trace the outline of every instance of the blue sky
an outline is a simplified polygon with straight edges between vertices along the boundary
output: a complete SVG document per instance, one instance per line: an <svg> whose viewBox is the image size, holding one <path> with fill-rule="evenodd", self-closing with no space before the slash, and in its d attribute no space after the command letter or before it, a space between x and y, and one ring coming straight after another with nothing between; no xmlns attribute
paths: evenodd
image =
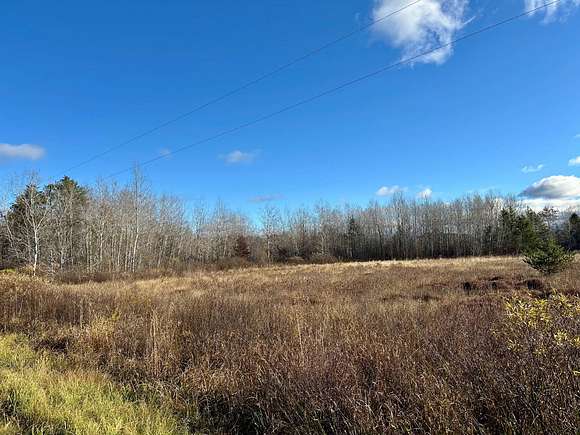
<svg viewBox="0 0 580 435"><path fill-rule="evenodd" d="M236 95L128 145L67 175L86 184L161 154L166 157L143 168L155 191L175 194L192 203L201 198L210 203L219 198L234 207L253 212L268 199L289 207L318 201L365 203L372 199L386 200L396 191L446 200L470 192L492 189L505 193L526 193L531 204L580 205L580 133L580 0L564 0L534 15L470 39L432 55L246 129L174 155L170 151L267 114L379 68L533 7L537 0L507 0L499 6L492 0L423 0L407 10ZM412 0L359 0L350 2L290 0L247 2L140 1L62 2L7 2L0 7L0 178L34 168L46 180L59 176L68 168L215 97L406 4Z"/></svg>

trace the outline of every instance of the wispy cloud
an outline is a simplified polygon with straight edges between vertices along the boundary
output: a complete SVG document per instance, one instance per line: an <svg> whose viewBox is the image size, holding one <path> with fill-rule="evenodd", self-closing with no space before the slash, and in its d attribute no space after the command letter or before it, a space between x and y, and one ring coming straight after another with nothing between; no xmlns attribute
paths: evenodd
<svg viewBox="0 0 580 435"><path fill-rule="evenodd" d="M432 189L428 187L418 193L417 196L420 199L429 199L432 197L433 193Z"/></svg>
<svg viewBox="0 0 580 435"><path fill-rule="evenodd" d="M172 156L172 151L168 148L163 148L159 149L159 154L160 156L168 158Z"/></svg>
<svg viewBox="0 0 580 435"><path fill-rule="evenodd" d="M544 16L544 22L547 23L555 21L555 20L564 18L573 11L573 9L580 6L580 0L561 0L557 2L552 2L545 0L525 0L525 10L532 10L548 3L551 3L543 9L536 12L535 14L540 14Z"/></svg>
<svg viewBox="0 0 580 435"><path fill-rule="evenodd" d="M401 193L407 191L407 188L398 186L399 185L395 185L393 186L384 186L378 189L376 193L377 196L384 197L393 195L397 193Z"/></svg>
<svg viewBox="0 0 580 435"><path fill-rule="evenodd" d="M235 150L225 155L221 155L220 158L224 160L226 163L231 164L252 163L254 161L257 154L256 152L244 152L239 150Z"/></svg>
<svg viewBox="0 0 580 435"><path fill-rule="evenodd" d="M262 203L271 202L283 199L283 195L279 194L274 194L272 195L260 195L253 197L249 199L249 202L254 203Z"/></svg>
<svg viewBox="0 0 580 435"><path fill-rule="evenodd" d="M569 166L580 166L580 156L577 157L569 160Z"/></svg>
<svg viewBox="0 0 580 435"><path fill-rule="evenodd" d="M580 200L580 178L573 176L569 176L557 175L544 178L534 183L523 191L520 195L526 198L533 199L539 198L552 200L576 198Z"/></svg>
<svg viewBox="0 0 580 435"><path fill-rule="evenodd" d="M455 37L456 33L466 25L466 13L470 0L423 0L418 3L382 22L374 27L374 33L393 46L402 50L404 60L446 44L449 44ZM376 20L406 6L409 2L405 0L375 0L375 5L372 16ZM415 62L442 64L452 55L453 49L451 44L416 60Z"/></svg>
<svg viewBox="0 0 580 435"><path fill-rule="evenodd" d="M9 144L0 144L0 158L17 159L38 160L45 156L46 152L44 148L38 145L26 144L15 145Z"/></svg>
<svg viewBox="0 0 580 435"><path fill-rule="evenodd" d="M524 166L521 170L521 172L526 173L533 173L541 171L545 166L544 164L539 164L535 166L531 165L527 166Z"/></svg>

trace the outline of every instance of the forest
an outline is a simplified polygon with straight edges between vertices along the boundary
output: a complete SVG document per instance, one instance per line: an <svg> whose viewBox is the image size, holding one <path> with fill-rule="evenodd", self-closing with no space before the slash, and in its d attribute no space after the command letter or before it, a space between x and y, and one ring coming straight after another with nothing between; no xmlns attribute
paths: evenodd
<svg viewBox="0 0 580 435"><path fill-rule="evenodd" d="M198 202L190 211L180 198L154 194L140 170L135 170L130 182L125 185L99 183L88 188L68 177L42 187L32 175L17 189L5 189L0 218L0 268L27 268L52 273L73 271L85 274L106 273L133 273L150 270L184 271L200 265L216 264L223 266L253 264L353 261L442 258L522 254L550 237L569 250L580 250L580 217L572 211L562 213L550 207L538 212L526 207L515 197L473 194L447 202L424 199L409 199L397 194L386 202L371 201L366 207L351 205L334 206L321 201L312 207L282 210L269 202L264 205L256 220L218 201L212 208Z"/></svg>

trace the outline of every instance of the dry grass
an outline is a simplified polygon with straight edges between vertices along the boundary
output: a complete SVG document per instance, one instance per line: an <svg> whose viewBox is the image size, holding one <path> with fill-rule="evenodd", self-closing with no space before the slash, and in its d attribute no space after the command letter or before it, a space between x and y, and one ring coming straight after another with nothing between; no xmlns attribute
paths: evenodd
<svg viewBox="0 0 580 435"><path fill-rule="evenodd" d="M199 272L181 278L60 285L19 276L4 276L0 284L0 325L5 331L30 334L37 346L64 353L71 363L104 372L138 392L156 391L193 430L253 433L398 433L402 432L509 433L574 433L580 425L580 366L580 346L574 345L574 337L580 336L580 263L545 284L517 258L491 258L481 259L362 263L261 268L216 272ZM544 287L558 289L572 308L542 329L534 326L506 304L517 299L524 302L516 308L524 313L537 308L530 302L546 296ZM565 332L570 341L552 342L549 335ZM561 305L548 305L547 311L554 320Z"/></svg>

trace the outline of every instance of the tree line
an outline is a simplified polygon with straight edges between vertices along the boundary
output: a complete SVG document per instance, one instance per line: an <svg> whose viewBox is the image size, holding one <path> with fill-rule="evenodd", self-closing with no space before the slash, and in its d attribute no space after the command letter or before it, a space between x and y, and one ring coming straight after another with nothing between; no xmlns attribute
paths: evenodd
<svg viewBox="0 0 580 435"><path fill-rule="evenodd" d="M576 212L561 213L548 208L538 212L524 207L516 198L474 194L448 202L406 198L397 194L387 203L372 202L364 207L348 205L336 206L321 202L312 207L284 211L270 204L264 205L257 222L219 202L211 208L199 204L189 212L181 199L152 193L140 171L135 171L131 181L123 186L101 183L91 187L82 186L68 176L42 188L33 176L5 202L0 213L0 268L27 267L55 273L72 270L85 273L130 273L154 269L172 270L189 268L202 264L237 262L253 263L355 261L499 255L513 255L523 253L549 238L572 250L580 249L580 218Z"/></svg>

